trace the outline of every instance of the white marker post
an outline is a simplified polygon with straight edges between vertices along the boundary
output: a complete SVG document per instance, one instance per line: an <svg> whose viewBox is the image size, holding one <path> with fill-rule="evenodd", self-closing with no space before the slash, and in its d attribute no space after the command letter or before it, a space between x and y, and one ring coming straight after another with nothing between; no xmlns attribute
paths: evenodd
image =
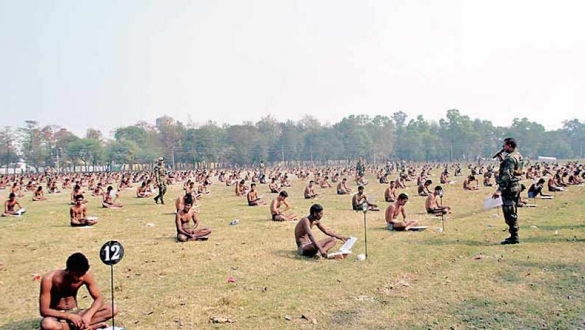
<svg viewBox="0 0 585 330"><path fill-rule="evenodd" d="M118 329L115 327L114 304L114 275L113 266L122 260L124 253L124 249L122 245L117 241L109 241L102 246L100 250L100 258L103 263L110 266L111 272L111 289L112 311L112 325L111 329L113 330Z"/></svg>
<svg viewBox="0 0 585 330"><path fill-rule="evenodd" d="M367 222L366 215L369 206L367 202L365 202L362 204L362 208L364 216L364 233L365 251L365 259L367 260L368 255L367 244Z"/></svg>

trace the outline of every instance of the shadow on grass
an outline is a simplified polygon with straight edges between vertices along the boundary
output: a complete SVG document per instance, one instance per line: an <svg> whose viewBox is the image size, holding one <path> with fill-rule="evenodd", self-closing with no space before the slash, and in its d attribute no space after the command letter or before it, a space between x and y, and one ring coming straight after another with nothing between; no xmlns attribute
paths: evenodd
<svg viewBox="0 0 585 330"><path fill-rule="evenodd" d="M316 258L299 256L297 252L293 250L277 250L272 252L272 254L278 257L283 258L291 259L295 260L304 261L314 262L318 261Z"/></svg>
<svg viewBox="0 0 585 330"><path fill-rule="evenodd" d="M154 238L158 241L171 241L179 243L176 236L172 236L171 235L167 236L161 236Z"/></svg>
<svg viewBox="0 0 585 330"><path fill-rule="evenodd" d="M14 322L2 325L0 325L0 330L19 330L23 329L32 330L40 329L40 318L31 318L33 319L28 319Z"/></svg>
<svg viewBox="0 0 585 330"><path fill-rule="evenodd" d="M436 238L438 239L427 240L423 240L419 242L419 244L430 245L458 245L479 246L488 246L501 245L498 243L489 242L478 240L472 240L450 239L446 239Z"/></svg>
<svg viewBox="0 0 585 330"><path fill-rule="evenodd" d="M545 230L549 230L553 231L555 230L572 229L570 230L576 229L585 228L585 224L581 224L577 225L537 225L538 229Z"/></svg>

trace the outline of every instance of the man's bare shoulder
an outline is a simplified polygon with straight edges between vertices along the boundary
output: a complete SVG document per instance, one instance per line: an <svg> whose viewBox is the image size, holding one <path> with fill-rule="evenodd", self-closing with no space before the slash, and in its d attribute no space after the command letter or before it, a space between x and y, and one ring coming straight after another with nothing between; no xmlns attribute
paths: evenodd
<svg viewBox="0 0 585 330"><path fill-rule="evenodd" d="M63 276L61 274L62 270L58 269L50 271L48 273L44 274L41 281L48 281L53 282L54 279L58 279Z"/></svg>

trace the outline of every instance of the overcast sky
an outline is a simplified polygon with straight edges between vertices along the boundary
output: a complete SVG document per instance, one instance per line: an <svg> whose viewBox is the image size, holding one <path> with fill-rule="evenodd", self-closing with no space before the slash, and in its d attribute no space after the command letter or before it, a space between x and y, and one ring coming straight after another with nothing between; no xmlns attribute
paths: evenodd
<svg viewBox="0 0 585 330"><path fill-rule="evenodd" d="M455 108L471 117L491 120L495 125L509 125L514 117L527 117L551 129L559 128L566 119L585 119L585 1L452 1L367 1L363 0L251 1L129 1L56 1L0 0L0 125L20 126L28 119L38 120L42 124L57 124L83 135L88 127L101 129L106 135L114 128L167 115L183 121L241 124L271 114L279 120L298 120L308 113L325 122L334 123L349 114L389 115L403 109L411 118L421 114L434 121L444 116L447 110Z"/></svg>

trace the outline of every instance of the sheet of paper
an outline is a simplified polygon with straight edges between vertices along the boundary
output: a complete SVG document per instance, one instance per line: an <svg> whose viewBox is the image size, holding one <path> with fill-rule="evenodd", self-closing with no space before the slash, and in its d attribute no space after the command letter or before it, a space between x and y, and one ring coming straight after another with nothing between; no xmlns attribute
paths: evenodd
<svg viewBox="0 0 585 330"><path fill-rule="evenodd" d="M498 207L502 205L502 201L501 197L499 197L495 199L491 197L486 197L488 198L484 199L484 203L483 206L485 210Z"/></svg>
<svg viewBox="0 0 585 330"><path fill-rule="evenodd" d="M353 246L357 241L357 237L349 237L349 239L340 247L339 251L343 253L350 253Z"/></svg>

